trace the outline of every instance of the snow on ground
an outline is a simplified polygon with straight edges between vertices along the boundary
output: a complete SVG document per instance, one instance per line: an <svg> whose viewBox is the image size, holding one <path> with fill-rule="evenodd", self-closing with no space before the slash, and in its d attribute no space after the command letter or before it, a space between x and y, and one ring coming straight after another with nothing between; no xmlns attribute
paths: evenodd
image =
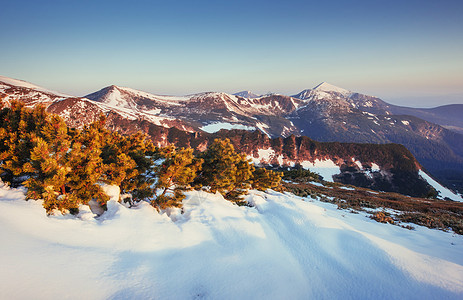
<svg viewBox="0 0 463 300"><path fill-rule="evenodd" d="M341 188L339 189L350 190L357 190L355 188L342 186L338 188Z"/></svg>
<svg viewBox="0 0 463 300"><path fill-rule="evenodd" d="M311 182L309 183L316 186L325 187L322 183L316 182L312 182L314 181Z"/></svg>
<svg viewBox="0 0 463 300"><path fill-rule="evenodd" d="M271 138L270 134L267 131L268 128L269 130L269 126L266 124L259 122L258 123L257 121L256 126L259 130L265 134L270 138Z"/></svg>
<svg viewBox="0 0 463 300"><path fill-rule="evenodd" d="M370 170L366 170L366 172L379 172L380 170L380 166L375 163L371 163L371 166ZM354 159L356 158L351 158L352 161L358 166L359 170L365 170L362 163L358 160Z"/></svg>
<svg viewBox="0 0 463 300"><path fill-rule="evenodd" d="M463 202L463 199L461 195L457 195L447 188L443 186L433 179L427 174L421 170L419 170L419 175L424 179L433 187L439 192L439 197L442 198L448 197L449 199L460 202Z"/></svg>
<svg viewBox="0 0 463 300"><path fill-rule="evenodd" d="M248 126L240 124L234 124L223 122L215 122L217 123L212 123L204 126L200 128L202 130L209 133L214 133L220 131L221 129L225 129L229 130L236 129L252 131L256 130L256 128L251 126Z"/></svg>
<svg viewBox="0 0 463 300"><path fill-rule="evenodd" d="M321 160L317 159L313 162L307 161L300 162L301 166L313 172L317 173L321 175L325 181L331 182L335 182L333 180L333 175L340 174L341 172L339 166L338 166L331 160Z"/></svg>
<svg viewBox="0 0 463 300"><path fill-rule="evenodd" d="M124 108L122 104L118 106L105 103L93 102L95 101L84 98L84 100L89 101L101 108L104 112L113 111L117 113L124 118L131 120L144 119L148 120L152 123L156 125L166 127L170 127L166 123L170 121L175 121L176 119L172 117L161 115L159 115L161 109L146 110L142 111L142 110L133 109L129 108Z"/></svg>
<svg viewBox="0 0 463 300"><path fill-rule="evenodd" d="M363 166L361 162L357 160L354 159L356 158L352 158L352 161L357 165L360 170L363 170Z"/></svg>
<svg viewBox="0 0 463 300"><path fill-rule="evenodd" d="M0 265L0 299L7 299L233 299L455 299L463 297L463 236L417 226L414 232L397 226L380 224L361 214L349 214L328 203L318 202L288 194L253 192L246 199L256 207L239 207L223 199L220 195L194 191L188 193L184 203L184 214L174 211L161 214L145 203L130 209L114 201L108 202L108 211L98 218L88 218L90 211L84 207L80 217L64 216L47 217L40 201L24 201L23 191L1 186L0 191Z"/></svg>
<svg viewBox="0 0 463 300"><path fill-rule="evenodd" d="M257 157L250 155L246 157L251 160L255 165L268 164L269 164L271 160L275 158L276 154L274 150L275 149L269 148L265 149L258 149L257 152ZM284 156L280 155L277 157L278 161L283 161L283 157Z"/></svg>

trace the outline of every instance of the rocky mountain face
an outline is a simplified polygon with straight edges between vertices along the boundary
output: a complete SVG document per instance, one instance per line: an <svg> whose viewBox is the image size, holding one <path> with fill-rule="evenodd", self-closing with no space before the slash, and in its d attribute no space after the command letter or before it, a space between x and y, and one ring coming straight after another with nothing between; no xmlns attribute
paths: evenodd
<svg viewBox="0 0 463 300"><path fill-rule="evenodd" d="M404 146L396 144L367 144L318 142L304 136L295 136L272 138L258 130L253 131L241 130L221 130L215 133L199 132L185 132L174 127L168 128L155 125L146 121L140 122L133 121L119 124L118 130L127 133L133 133L136 128L147 133L158 146L165 146L173 144L179 147L190 147L202 152L216 138L228 138L239 152L245 153L255 164L277 168L301 166L322 174L324 180L343 183L382 191L395 192L411 196L426 197L436 192L419 174L420 165L414 157Z"/></svg>
<svg viewBox="0 0 463 300"><path fill-rule="evenodd" d="M376 97L354 93L343 90L328 87L321 91L316 88L294 96L309 101L307 105L292 113L288 118L300 129L303 134L320 141L332 141L366 143L399 143L407 147L424 167L448 186L463 191L463 180L457 178L463 178L463 135L447 129L441 126L410 115L396 115L397 107L389 104Z"/></svg>
<svg viewBox="0 0 463 300"><path fill-rule="evenodd" d="M40 103L46 106L50 105L54 101L72 96L61 94L57 92L51 91L27 82L2 76L0 76L0 96L3 102L8 103L12 100L18 100L26 104L26 106L31 106L31 107Z"/></svg>
<svg viewBox="0 0 463 300"><path fill-rule="evenodd" d="M84 97L96 102L104 104L116 109L121 108L142 114L148 119L155 117L158 118L175 119L183 121L184 128L178 128L190 131L197 131L209 125L218 124L229 124L230 128L237 126L245 127L252 130L258 129L271 136L287 136L291 134L299 134L298 129L284 117L304 103L300 100L281 95L268 95L256 98L245 98L224 93L209 92L180 97L162 96L150 94L123 87L111 86Z"/></svg>
<svg viewBox="0 0 463 300"><path fill-rule="evenodd" d="M390 111L395 114L402 115L411 115L420 118L429 122L435 123L440 125L450 130L458 133L463 134L463 104L454 104L450 105L446 105L433 108L428 108L424 109L418 108L412 108L397 106L391 106Z"/></svg>
<svg viewBox="0 0 463 300"><path fill-rule="evenodd" d="M127 134L142 130L160 145L174 143L180 146L191 146L197 149L204 149L210 140L217 136L232 135L219 130L223 128L232 129L246 129L250 132L242 131L234 139L235 146L245 152L257 162L275 165L292 165L303 163L310 167L309 162L329 160L342 170L334 180L386 190L399 191L399 184L390 184L392 179L403 176L390 170L401 170L394 162L379 162L376 152L396 161L401 157L387 154L382 150L390 146L367 147L370 155L359 161L357 151L343 156L336 156L327 150L324 157L318 156L321 148L316 142L295 142L303 135L324 142L367 143L381 144L396 143L405 145L413 154L424 168L448 186L463 190L463 136L437 125L412 116L394 114L394 107L378 98L353 92L325 83L290 97L276 94L260 96L243 93L235 95L211 92L178 97L155 95L123 87L110 86L82 98L63 95L26 83L0 76L0 95L5 103L15 98L31 106L41 103L46 106L48 111L61 115L69 125L78 128L95 120L103 113L107 116L107 127ZM372 163L381 166L376 175L367 168ZM288 145L317 150L308 157L305 151ZM348 144L341 144L343 149L359 149ZM419 177L413 168L413 178ZM340 144L330 143L328 148ZM253 139L260 141L257 145Z"/></svg>

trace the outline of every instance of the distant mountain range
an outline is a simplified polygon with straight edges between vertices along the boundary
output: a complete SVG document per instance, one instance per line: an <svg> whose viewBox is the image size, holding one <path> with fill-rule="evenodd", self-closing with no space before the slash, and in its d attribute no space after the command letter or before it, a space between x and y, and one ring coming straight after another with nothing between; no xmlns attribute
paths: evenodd
<svg viewBox="0 0 463 300"><path fill-rule="evenodd" d="M463 134L463 104L453 104L449 105L440 106L435 108L424 108L426 109L404 107L398 106L391 106L391 112L395 114L406 115L411 115L422 119L430 122L438 124L450 130Z"/></svg>
<svg viewBox="0 0 463 300"><path fill-rule="evenodd" d="M394 143L402 144L408 148L426 170L445 185L455 190L463 191L463 135L459 134L463 129L462 105L443 106L432 109L422 109L402 107L391 105L378 98L354 92L325 83L291 96L272 94L261 96L248 91L233 94L210 92L184 96L162 96L113 85L83 97L75 97L51 91L23 81L0 76L0 96L5 104L14 99L20 100L30 107L40 103L46 106L48 111L61 115L71 127L80 127L97 119L100 114L107 115L108 127L126 133L142 130L161 145L169 143L186 144L182 139L189 139L199 150L211 135L222 129L258 130L269 138L287 138L291 136L305 136L324 142L369 143L379 144ZM272 158L266 157L267 162L279 163L278 157L285 157L286 162L297 163L301 161L295 154L291 160L288 153L275 151ZM315 159L318 153L313 152L315 156L303 158L306 160ZM341 161L339 157L333 159L341 167ZM247 149L244 141L238 148ZM247 150L256 154L259 148ZM240 135L243 137L248 136L244 130ZM398 165L391 163L389 170ZM367 165L373 161L361 161ZM347 160L347 153L342 159Z"/></svg>

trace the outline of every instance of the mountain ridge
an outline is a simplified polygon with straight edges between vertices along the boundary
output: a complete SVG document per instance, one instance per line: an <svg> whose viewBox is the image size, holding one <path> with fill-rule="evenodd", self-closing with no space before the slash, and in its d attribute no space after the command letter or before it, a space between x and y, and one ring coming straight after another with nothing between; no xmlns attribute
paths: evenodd
<svg viewBox="0 0 463 300"><path fill-rule="evenodd" d="M113 85L104 88L83 98L76 97L63 99L56 95L43 93L44 101L28 101L40 92L18 87L23 93L18 95L11 86L0 90L0 96L7 99L20 95L19 100L34 106L39 102L48 107L49 111L62 115L69 124L78 127L90 123L98 114L105 113L110 121L108 125L113 129L127 132L140 129L151 136L160 130L152 130L150 124L167 128L175 127L179 130L194 134L213 124L216 132L222 128L245 128L259 131L272 138L306 135L323 142L401 143L410 148L424 167L445 181L445 176L438 173L443 167L460 172L463 168L463 154L458 151L463 142L463 135L449 133L447 129L420 119L394 115L390 110L391 106L379 98L348 91L326 83L321 83L317 88L304 90L299 97L273 94L254 98L246 98L221 92L209 92L183 96L161 96ZM454 188L459 185L458 180L453 182L444 182ZM29 99L26 91L30 91Z"/></svg>
<svg viewBox="0 0 463 300"><path fill-rule="evenodd" d="M234 93L233 95L239 96L245 98L258 98L262 96L263 95L259 95L254 93L250 91L242 91L240 92Z"/></svg>

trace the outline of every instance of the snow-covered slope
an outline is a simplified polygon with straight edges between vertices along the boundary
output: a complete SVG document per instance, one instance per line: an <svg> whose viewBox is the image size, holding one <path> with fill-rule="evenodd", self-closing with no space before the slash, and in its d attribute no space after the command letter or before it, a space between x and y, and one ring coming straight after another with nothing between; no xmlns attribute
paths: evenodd
<svg viewBox="0 0 463 300"><path fill-rule="evenodd" d="M333 85L326 82L323 82L315 87L314 90L318 91L329 92L334 92L346 95L350 94L351 92L347 90Z"/></svg>
<svg viewBox="0 0 463 300"><path fill-rule="evenodd" d="M7 103L13 100L18 100L22 102L27 106L32 107L38 104L44 105L48 112L57 114L64 118L67 124L72 127L80 128L98 119L101 114L113 116L108 121L108 126L113 129L124 131L120 129L120 124L132 121L134 124L124 127L132 127L131 131L141 130L137 123L147 122L151 124L167 128L176 127L181 130L192 132L193 128L181 120L175 118L160 114L161 110L158 106L163 107L176 105L180 101L190 99L185 97L157 96L127 88L123 88L115 86L111 86L90 95L92 99L100 95L102 98L98 101L80 97L75 97L48 90L33 84L27 82L6 77L0 75L0 98Z"/></svg>
<svg viewBox="0 0 463 300"><path fill-rule="evenodd" d="M51 94L62 97L74 97L69 95L47 89L28 82L21 80L11 78L3 76L0 75L0 84L2 83L17 87L20 87L34 90L46 93Z"/></svg>
<svg viewBox="0 0 463 300"><path fill-rule="evenodd" d="M219 122L215 123L211 123L200 128L202 130L209 133L214 133L219 131L223 129L228 130L236 129L243 130L248 130L252 131L256 130L256 127L242 125L240 124L232 124L224 122Z"/></svg>
<svg viewBox="0 0 463 300"><path fill-rule="evenodd" d="M57 216L47 217L39 201L25 201L22 191L1 186L0 191L0 265L0 299L152 299L419 299L457 299L463 297L463 236L420 227L413 231L396 226L377 223L360 214L349 214L330 204L312 201L287 194L252 192L247 199L256 207L239 207L225 200L221 196L200 192L190 192L184 202L184 213L160 214L146 203L130 209L114 201L108 202L108 211L98 219L94 218L88 208L82 207L79 217Z"/></svg>
<svg viewBox="0 0 463 300"><path fill-rule="evenodd" d="M31 107L40 103L47 106L54 101L69 97L73 97L61 93L49 90L44 88L25 81L10 78L4 76L0 76L0 99L8 103L13 100L18 100L24 102L26 105Z"/></svg>
<svg viewBox="0 0 463 300"><path fill-rule="evenodd" d="M391 143L403 144L413 153L421 164L439 180L453 189L463 190L463 180L459 180L463 175L463 135L457 134L448 130L443 127L412 116L394 114L394 107L376 97L348 91L326 83L323 83L312 89L307 89L292 97L303 100L306 104L301 106L288 117L302 133L318 141L335 142L378 143L382 144Z"/></svg>
<svg viewBox="0 0 463 300"><path fill-rule="evenodd" d="M367 112L378 114L387 114L391 113L388 111L389 105L380 99L375 97L353 92L333 85L326 82L324 82L313 88L304 90L297 94L292 96L293 97L299 99L304 100L309 104L315 104L313 102L318 102L324 104L317 108L320 110L331 110L331 105L339 109L339 107L350 108L357 108Z"/></svg>
<svg viewBox="0 0 463 300"><path fill-rule="evenodd" d="M454 201L463 202L463 197L460 195L458 195L453 192L447 188L443 186L427 174L424 171L420 170L419 175L428 182L431 186L435 188L437 192L439 192L438 198L444 199L446 198L450 199Z"/></svg>
<svg viewBox="0 0 463 300"><path fill-rule="evenodd" d="M176 105L181 101L187 101L189 97L164 96L156 95L129 88L112 85L113 86L106 87L94 93L84 96L86 98L117 108L122 108L136 110L141 110L153 112L160 112L162 107Z"/></svg>
<svg viewBox="0 0 463 300"><path fill-rule="evenodd" d="M84 97L114 108L130 110L139 114L153 114L159 117L181 120L199 131L202 127L206 130L218 123L227 123L233 128L259 128L264 132L273 136L285 136L299 132L284 116L293 111L302 104L301 100L281 95L269 95L258 97L245 97L218 92L207 92L179 97L169 96L161 96L126 88L115 86L110 86ZM269 130L262 129L269 128Z"/></svg>

